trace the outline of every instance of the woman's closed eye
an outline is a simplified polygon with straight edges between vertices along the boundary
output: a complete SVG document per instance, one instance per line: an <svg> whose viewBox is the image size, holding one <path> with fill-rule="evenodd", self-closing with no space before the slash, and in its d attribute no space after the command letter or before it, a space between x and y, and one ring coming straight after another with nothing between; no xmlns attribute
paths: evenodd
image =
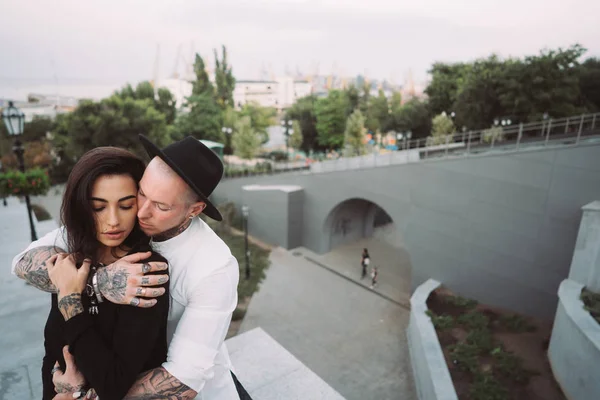
<svg viewBox="0 0 600 400"><path fill-rule="evenodd" d="M133 208L133 205L128 205L130 206L120 206L119 208L123 210L129 210ZM102 206L104 207L100 207L94 208L93 209L94 212L99 212L105 209L106 207Z"/></svg>

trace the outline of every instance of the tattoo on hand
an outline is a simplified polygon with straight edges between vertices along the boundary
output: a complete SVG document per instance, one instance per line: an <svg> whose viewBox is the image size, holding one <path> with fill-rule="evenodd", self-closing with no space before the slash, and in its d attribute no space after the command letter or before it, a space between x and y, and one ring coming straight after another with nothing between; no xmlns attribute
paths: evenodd
<svg viewBox="0 0 600 400"><path fill-rule="evenodd" d="M158 284L162 284L166 283L168 279L166 277L162 277L158 279Z"/></svg>
<svg viewBox="0 0 600 400"><path fill-rule="evenodd" d="M172 399L176 400L189 399L193 399L198 393L191 389L170 374L164 368L161 367L145 372L141 375L131 388L124 400L138 400L161 399Z"/></svg>
<svg viewBox="0 0 600 400"><path fill-rule="evenodd" d="M152 295L154 297L160 296L161 295L161 291L159 290L153 290Z"/></svg>
<svg viewBox="0 0 600 400"><path fill-rule="evenodd" d="M77 293L72 293L68 295L61 298L59 293L58 307L65 320L66 321L79 314L84 311L81 299L81 294Z"/></svg>
<svg viewBox="0 0 600 400"><path fill-rule="evenodd" d="M143 285L149 285L150 283L150 281L148 277L143 277L141 283Z"/></svg>
<svg viewBox="0 0 600 400"><path fill-rule="evenodd" d="M85 386L83 385L72 385L68 383L64 382L56 382L55 385L55 392L58 393L72 393L80 391Z"/></svg>
<svg viewBox="0 0 600 400"><path fill-rule="evenodd" d="M100 268L97 273L97 279L99 288L102 295L110 301L114 303L121 304L124 302L126 295L127 282L129 274L125 269L119 266L118 260L114 265L114 268L110 269L108 267Z"/></svg>
<svg viewBox="0 0 600 400"><path fill-rule="evenodd" d="M35 287L44 291L55 293L57 292L56 288L52 283L48 274L46 262L51 256L58 253L62 249L58 249L53 246L41 246L27 251L19 262L15 265L15 272L17 276L26 281Z"/></svg>

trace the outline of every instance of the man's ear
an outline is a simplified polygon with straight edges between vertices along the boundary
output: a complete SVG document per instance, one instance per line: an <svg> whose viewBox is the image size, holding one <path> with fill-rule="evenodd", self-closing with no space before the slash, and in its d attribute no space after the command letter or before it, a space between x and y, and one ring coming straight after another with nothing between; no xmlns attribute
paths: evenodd
<svg viewBox="0 0 600 400"><path fill-rule="evenodd" d="M206 206L206 203L202 202L196 202L190 206L190 214L194 216L198 216L202 213Z"/></svg>

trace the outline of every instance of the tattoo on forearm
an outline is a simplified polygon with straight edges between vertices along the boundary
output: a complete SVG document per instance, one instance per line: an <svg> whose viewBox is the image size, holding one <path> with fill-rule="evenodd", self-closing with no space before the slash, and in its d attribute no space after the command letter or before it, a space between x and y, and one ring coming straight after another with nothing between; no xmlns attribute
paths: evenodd
<svg viewBox="0 0 600 400"><path fill-rule="evenodd" d="M186 218L184 222L178 226L172 228L166 231L156 235L152 237L153 241L158 242L165 241L174 237L175 237L185 231L191 224L192 219Z"/></svg>
<svg viewBox="0 0 600 400"><path fill-rule="evenodd" d="M98 284L101 294L111 302L122 304L126 296L127 282L129 274L126 270L119 268L119 263L118 261L110 271L108 267L100 268L97 273L97 278Z"/></svg>
<svg viewBox="0 0 600 400"><path fill-rule="evenodd" d="M65 320L66 321L84 311L81 299L81 293L72 293L61 298L59 293L58 307Z"/></svg>
<svg viewBox="0 0 600 400"><path fill-rule="evenodd" d="M146 372L140 375L134 385L132 386L124 400L161 400L165 399L174 400L187 400L194 399L198 393L182 383L176 378L167 372L164 368L160 367Z"/></svg>
<svg viewBox="0 0 600 400"><path fill-rule="evenodd" d="M51 256L58 253L62 249L58 249L53 246L41 246L27 251L19 262L15 265L15 272L18 277L25 280L35 287L41 290L53 293L56 293L56 288L52 283L48 274L46 262Z"/></svg>
<svg viewBox="0 0 600 400"><path fill-rule="evenodd" d="M64 382L56 382L55 385L55 389L56 393L72 393L80 391L84 386L85 385L72 385L68 383Z"/></svg>

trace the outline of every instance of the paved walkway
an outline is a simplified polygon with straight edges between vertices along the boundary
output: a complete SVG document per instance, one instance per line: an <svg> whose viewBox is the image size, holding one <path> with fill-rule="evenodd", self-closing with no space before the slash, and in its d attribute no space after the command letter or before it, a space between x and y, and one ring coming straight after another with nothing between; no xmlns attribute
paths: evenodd
<svg viewBox="0 0 600 400"><path fill-rule="evenodd" d="M43 355L43 330L50 306L50 298L48 294L27 285L10 273L12 257L30 243L30 234L26 206L14 198L9 198L7 207L0 205L0 373L0 400L24 400L39 399L41 395L41 363ZM51 220L35 224L40 237L56 227L55 222Z"/></svg>
<svg viewBox="0 0 600 400"><path fill-rule="evenodd" d="M410 314L407 309L381 297L369 290L305 259L302 255L296 256L278 247L271 254L272 264L259 290L253 297L241 328L241 332L260 327L347 399L408 400L416 399L405 332Z"/></svg>
<svg viewBox="0 0 600 400"><path fill-rule="evenodd" d="M332 269L341 275L364 287L370 288L371 280L370 275L361 280L361 268L360 261L363 248L368 248L371 259L371 266L378 266L378 284L373 290L408 308L410 303L411 268L408 253L403 249L396 247L376 238L363 238L356 242L340 246L325 254L321 255L313 252L307 248L301 247L291 250L293 254L301 254L306 259L318 265Z"/></svg>

